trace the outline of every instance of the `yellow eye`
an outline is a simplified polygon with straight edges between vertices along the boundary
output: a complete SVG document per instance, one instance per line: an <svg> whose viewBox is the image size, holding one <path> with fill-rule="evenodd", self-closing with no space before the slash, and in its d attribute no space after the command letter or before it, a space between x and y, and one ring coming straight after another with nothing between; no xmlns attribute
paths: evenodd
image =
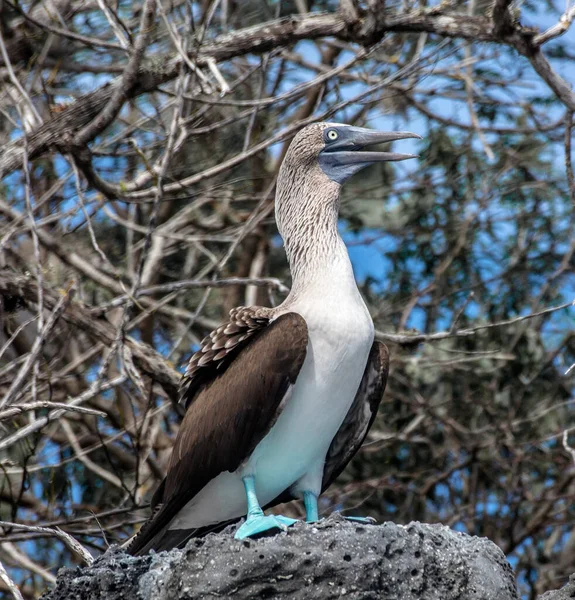
<svg viewBox="0 0 575 600"><path fill-rule="evenodd" d="M335 140L338 138L338 134L336 130L330 130L327 132L327 136L329 140Z"/></svg>

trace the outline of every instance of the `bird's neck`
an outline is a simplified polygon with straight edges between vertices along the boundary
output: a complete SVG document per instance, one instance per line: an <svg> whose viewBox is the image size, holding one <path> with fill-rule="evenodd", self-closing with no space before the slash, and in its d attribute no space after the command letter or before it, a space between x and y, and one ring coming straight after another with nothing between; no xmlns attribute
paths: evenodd
<svg viewBox="0 0 575 600"><path fill-rule="evenodd" d="M356 287L352 269L346 247L338 232L338 220L340 185L328 179L318 166L312 165L306 171L288 172L284 169L279 175L276 202L276 218L280 233L283 239L292 277L292 295L299 295L303 292L310 293L314 290L325 290L340 286L343 291L346 285Z"/></svg>

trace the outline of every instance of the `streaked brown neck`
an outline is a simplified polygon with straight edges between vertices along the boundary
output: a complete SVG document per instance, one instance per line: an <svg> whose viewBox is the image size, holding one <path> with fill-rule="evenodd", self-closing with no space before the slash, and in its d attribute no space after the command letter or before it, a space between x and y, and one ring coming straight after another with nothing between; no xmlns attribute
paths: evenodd
<svg viewBox="0 0 575 600"><path fill-rule="evenodd" d="M327 177L315 161L308 166L293 168L289 161L284 161L279 173L276 200L276 219L279 231L283 238L292 276L292 289L295 293L316 283L323 277L329 277L333 272L351 268L345 246L338 232L338 215L340 199L340 185Z"/></svg>

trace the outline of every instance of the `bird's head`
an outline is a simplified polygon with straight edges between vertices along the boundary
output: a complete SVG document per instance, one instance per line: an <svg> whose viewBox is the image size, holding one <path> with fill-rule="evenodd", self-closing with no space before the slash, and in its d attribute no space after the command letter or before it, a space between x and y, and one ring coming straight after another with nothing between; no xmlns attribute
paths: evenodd
<svg viewBox="0 0 575 600"><path fill-rule="evenodd" d="M277 226L284 241L294 278L308 264L317 263L318 258L313 259L311 254L330 256L332 245L340 243L337 230L340 196L340 185L355 173L375 162L398 161L416 157L412 155L365 149L377 144L408 138L421 138L416 134L405 132L382 132L336 123L315 123L304 128L293 139L279 171L275 207Z"/></svg>
<svg viewBox="0 0 575 600"><path fill-rule="evenodd" d="M337 183L341 184L357 172L375 162L399 161L417 157L416 155L370 150L364 150L375 145L398 140L410 138L422 139L419 135L408 132L383 132L337 123L315 123L304 128L296 135L289 148L284 162L292 168L297 170L318 165L327 178Z"/></svg>

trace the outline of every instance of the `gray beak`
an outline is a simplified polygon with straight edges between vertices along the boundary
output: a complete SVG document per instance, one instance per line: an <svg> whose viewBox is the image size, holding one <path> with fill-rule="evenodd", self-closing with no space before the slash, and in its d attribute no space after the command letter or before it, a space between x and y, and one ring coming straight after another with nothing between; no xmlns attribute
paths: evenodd
<svg viewBox="0 0 575 600"><path fill-rule="evenodd" d="M325 148L320 152L319 159L320 166L329 178L341 184L355 173L375 162L400 161L417 157L417 155L378 151L363 151L364 148L383 143L410 138L417 139L423 139L419 135L409 132L382 132L356 127L337 127L338 139L332 141L327 138Z"/></svg>

